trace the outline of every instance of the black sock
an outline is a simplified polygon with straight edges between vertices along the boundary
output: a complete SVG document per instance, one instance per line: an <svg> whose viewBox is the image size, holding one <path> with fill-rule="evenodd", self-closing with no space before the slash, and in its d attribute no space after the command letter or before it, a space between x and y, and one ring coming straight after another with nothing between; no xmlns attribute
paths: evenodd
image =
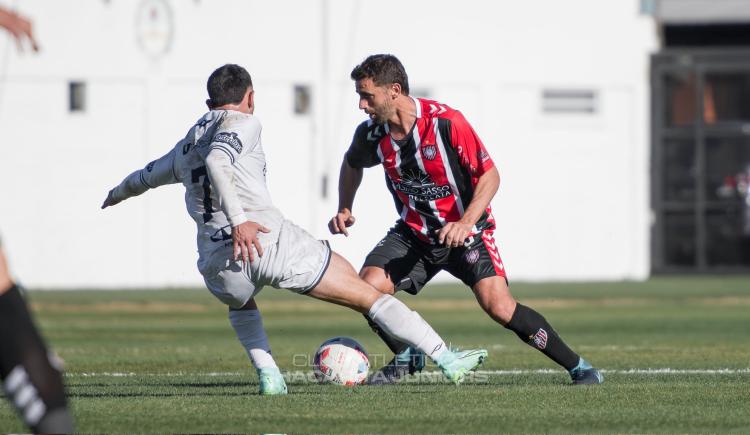
<svg viewBox="0 0 750 435"><path fill-rule="evenodd" d="M17 409L24 421L34 432L51 433L73 433L73 423L67 408L65 394L60 372L54 368L50 362L47 350L41 337L35 328L26 304L15 285L0 296L0 375L8 399L15 404L14 397L23 390L25 395L32 391L31 399L27 400L24 406Z"/></svg>
<svg viewBox="0 0 750 435"><path fill-rule="evenodd" d="M363 314L372 330L376 333L394 354L400 353L408 348L408 344L402 342L392 337L386 333L367 315Z"/></svg>
<svg viewBox="0 0 750 435"><path fill-rule="evenodd" d="M568 347L542 315L530 308L518 303L511 319L506 328L512 330L521 340L540 351L567 370L571 370L577 366L579 361L579 356Z"/></svg>

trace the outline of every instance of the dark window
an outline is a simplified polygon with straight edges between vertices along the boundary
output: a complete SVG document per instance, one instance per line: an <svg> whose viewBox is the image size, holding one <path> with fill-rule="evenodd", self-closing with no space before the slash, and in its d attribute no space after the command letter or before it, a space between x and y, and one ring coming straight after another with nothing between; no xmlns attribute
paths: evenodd
<svg viewBox="0 0 750 435"><path fill-rule="evenodd" d="M311 110L311 95L309 86L305 85L295 85L294 88L294 102L293 100L294 113L300 115L308 115Z"/></svg>
<svg viewBox="0 0 750 435"><path fill-rule="evenodd" d="M86 83L78 81L70 81L69 84L69 112L84 112L86 109Z"/></svg>
<svg viewBox="0 0 750 435"><path fill-rule="evenodd" d="M738 23L736 24L668 24L663 26L663 38L665 47L689 47L712 46L750 46L750 24Z"/></svg>
<svg viewBox="0 0 750 435"><path fill-rule="evenodd" d="M673 266L689 266L691 267L696 265L696 228L694 214L691 210L686 212L671 212L665 213L663 217L665 230L665 256L666 264Z"/></svg>
<svg viewBox="0 0 750 435"><path fill-rule="evenodd" d="M747 272L750 268L750 54L748 50L711 49L698 51L669 50L653 57L652 83L653 95L652 194L654 217L652 244L652 265L655 272L669 272L689 270L708 272L727 270Z"/></svg>
<svg viewBox="0 0 750 435"><path fill-rule="evenodd" d="M695 200L696 194L695 184L696 174L694 141L689 139L668 139L664 141L663 157L664 159L664 166L661 172L663 179L663 197L666 202L686 202L691 203Z"/></svg>

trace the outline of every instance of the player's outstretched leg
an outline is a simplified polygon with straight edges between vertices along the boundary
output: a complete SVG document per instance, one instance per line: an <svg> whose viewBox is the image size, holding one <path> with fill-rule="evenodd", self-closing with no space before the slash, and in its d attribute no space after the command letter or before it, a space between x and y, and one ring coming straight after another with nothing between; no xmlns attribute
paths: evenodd
<svg viewBox="0 0 750 435"><path fill-rule="evenodd" d="M372 385L396 384L406 376L422 371L425 365L425 354L388 335L366 313L364 316L372 330L377 334L393 353L394 357L386 364L375 372L368 378L367 383ZM379 291L386 294L394 294L395 286L383 268L374 266L365 266L360 272L360 277Z"/></svg>
<svg viewBox="0 0 750 435"><path fill-rule="evenodd" d="M228 317L240 341L257 371L259 379L259 395L282 395L287 394L287 387L284 379L272 356L267 336L263 326L261 315L254 300L250 299L242 308L234 309L230 308Z"/></svg>
<svg viewBox="0 0 750 435"><path fill-rule="evenodd" d="M421 371L425 365L425 355L416 349L402 342L395 339L387 334L369 316L365 315L364 316L371 328L382 340L394 354L394 357L386 364L368 377L367 383L371 385L380 385L397 383L407 375L413 374Z"/></svg>
<svg viewBox="0 0 750 435"><path fill-rule="evenodd" d="M574 384L598 384L603 382L603 377L600 371L594 368L576 353L571 350L543 316L536 311L526 306L516 302L510 293L505 279L501 277L491 277L480 280L473 288L476 298L483 309L496 321L512 331L524 342L540 351L568 371Z"/></svg>
<svg viewBox="0 0 750 435"><path fill-rule="evenodd" d="M346 306L367 315L388 334L423 352L436 362L448 379L457 384L461 382L469 371L476 369L486 359L487 351L483 349L458 353L451 351L440 336L425 322L419 314L411 310L399 300L389 295L381 293L360 278L349 263L336 253L332 253L331 262L320 283L308 295L326 301Z"/></svg>
<svg viewBox="0 0 750 435"><path fill-rule="evenodd" d="M72 418L67 407L64 389L59 369L54 366L50 360L50 356L41 337L37 332L25 303L17 287L13 285L8 289L0 288L0 374L6 396L14 405L26 424L36 433L70 433L74 431Z"/></svg>

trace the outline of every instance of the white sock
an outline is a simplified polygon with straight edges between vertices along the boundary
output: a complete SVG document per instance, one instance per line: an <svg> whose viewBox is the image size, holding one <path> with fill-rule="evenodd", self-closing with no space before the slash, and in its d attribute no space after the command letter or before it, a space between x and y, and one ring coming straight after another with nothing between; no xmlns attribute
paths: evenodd
<svg viewBox="0 0 750 435"><path fill-rule="evenodd" d="M268 368L276 368L277 366L272 356L266 333L263 327L261 316L259 310L229 310L229 319L236 333L239 340L245 349L252 363L257 369Z"/></svg>
<svg viewBox="0 0 750 435"><path fill-rule="evenodd" d="M435 360L448 349L444 341L422 317L416 312L411 310L399 300L389 295L384 294L373 304L368 313L370 318L388 334L416 348Z"/></svg>

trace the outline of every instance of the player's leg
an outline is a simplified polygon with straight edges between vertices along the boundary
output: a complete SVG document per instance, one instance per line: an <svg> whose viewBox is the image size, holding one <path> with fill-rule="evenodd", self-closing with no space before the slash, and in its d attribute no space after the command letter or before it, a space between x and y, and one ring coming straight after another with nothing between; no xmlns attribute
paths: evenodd
<svg viewBox="0 0 750 435"><path fill-rule="evenodd" d="M256 369L259 377L259 392L263 395L287 394L287 388L279 369L272 355L267 335L263 325L261 314L254 299L252 297L246 304L239 308L229 308L229 320L240 342L244 348L251 362Z"/></svg>
<svg viewBox="0 0 750 435"><path fill-rule="evenodd" d="M423 352L435 361L447 377L457 383L462 381L466 373L481 364L487 355L486 350L469 351L459 354L450 351L444 341L420 315L392 296L379 292L360 278L349 263L336 253L332 253L329 266L318 285L307 294L318 299L346 306L369 316L373 321L388 334Z"/></svg>
<svg viewBox="0 0 750 435"><path fill-rule="evenodd" d="M67 407L63 384L60 372L50 361L50 355L33 322L27 307L18 289L9 277L4 256L0 248L0 374L6 396L14 405L25 422L36 433L73 433L73 421Z"/></svg>
<svg viewBox="0 0 750 435"><path fill-rule="evenodd" d="M481 307L496 321L515 333L521 340L540 351L568 371L575 384L594 384L603 382L603 378L598 370L592 368L590 364L569 348L543 315L531 308L516 302L510 293L505 279L500 277L487 277L478 282L473 288L476 297Z"/></svg>
<svg viewBox="0 0 750 435"><path fill-rule="evenodd" d="M360 274L363 279L382 293L391 294L402 290L412 294L417 294L422 287L437 271L426 270L424 259L421 254L419 243L411 234L411 230L403 224L399 223L389 230L387 234L367 256ZM394 354L393 358L381 368L373 372L368 381L372 384L388 384L395 383L408 374L413 374L422 370L425 364L425 357L422 353L389 335L366 315L364 315L369 325Z"/></svg>
<svg viewBox="0 0 750 435"><path fill-rule="evenodd" d="M395 295L395 286L390 278L382 267L374 266L368 266L366 261L366 264L360 271L360 277L369 284L375 288L381 293ZM406 350L409 346L404 343L399 341L385 333L367 314L363 314L370 327L381 339L394 354L398 354ZM371 254L368 258L372 258Z"/></svg>
<svg viewBox="0 0 750 435"><path fill-rule="evenodd" d="M245 350L252 364L256 369L259 379L259 393L263 395L287 394L287 387L283 377L271 354L271 350L267 335L263 325L261 314L254 299L259 289L251 282L249 266L239 262L227 262L225 255L229 256L229 251L217 254L217 263L223 267L208 268L214 272L204 274L205 283L212 294L229 307L228 318L240 343Z"/></svg>
<svg viewBox="0 0 750 435"><path fill-rule="evenodd" d="M376 333L379 337L393 353L390 360L372 373L368 378L367 383L373 385L393 384L398 382L406 376L422 371L425 365L425 355L407 344L389 335L366 314L363 315L372 331ZM395 285L383 267L373 266L364 266L359 275L368 283L384 294L395 294ZM373 260L373 256L371 255L366 259L366 263Z"/></svg>
<svg viewBox="0 0 750 435"><path fill-rule="evenodd" d="M491 318L516 334L521 340L540 351L568 371L573 379L574 383L601 383L603 377L577 354L571 350L543 316L531 308L517 302L510 293L503 265L491 231L486 231L467 248L455 252L450 271L471 287L480 306Z"/></svg>

